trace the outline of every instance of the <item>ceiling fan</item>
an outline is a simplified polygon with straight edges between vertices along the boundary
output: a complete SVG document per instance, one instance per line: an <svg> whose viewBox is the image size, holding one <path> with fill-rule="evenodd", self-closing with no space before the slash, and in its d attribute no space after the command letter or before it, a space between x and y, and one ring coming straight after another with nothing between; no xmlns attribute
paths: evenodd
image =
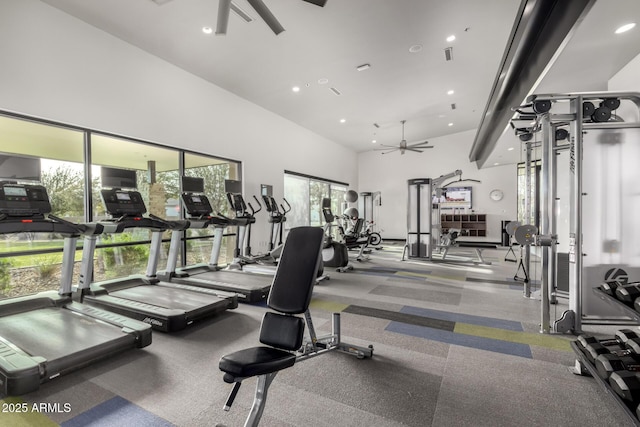
<svg viewBox="0 0 640 427"><path fill-rule="evenodd" d="M387 148L379 148L374 150L379 151L385 151L380 154L386 154L395 151L400 150L401 155L405 155L405 151L411 151L421 153L423 149L433 148L433 146L428 146L428 141L420 142L408 145L405 139L404 134L404 127L406 120L401 120L402 128L402 139L398 146L393 146L382 144L380 145Z"/></svg>
<svg viewBox="0 0 640 427"><path fill-rule="evenodd" d="M219 0L218 17L216 31L215 35L226 35L230 10L233 10L246 20L247 20L246 14L236 5L230 0ZM284 31L284 29L277 19L266 6L262 0L246 0L250 5L272 30L277 35ZM324 7L327 0L301 0L321 7Z"/></svg>

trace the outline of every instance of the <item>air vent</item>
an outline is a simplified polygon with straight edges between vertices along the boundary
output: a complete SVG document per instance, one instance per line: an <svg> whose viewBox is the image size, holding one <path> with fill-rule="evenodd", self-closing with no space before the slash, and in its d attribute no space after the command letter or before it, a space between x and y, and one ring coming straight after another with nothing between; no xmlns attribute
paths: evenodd
<svg viewBox="0 0 640 427"><path fill-rule="evenodd" d="M445 54L445 57L446 61L451 61L453 58L453 49L452 47L448 47L444 50Z"/></svg>
<svg viewBox="0 0 640 427"><path fill-rule="evenodd" d="M451 109L454 110L456 109L456 104L454 103L451 104Z"/></svg>
<svg viewBox="0 0 640 427"><path fill-rule="evenodd" d="M330 90L337 96L341 96L342 94L339 90L334 87L330 87Z"/></svg>

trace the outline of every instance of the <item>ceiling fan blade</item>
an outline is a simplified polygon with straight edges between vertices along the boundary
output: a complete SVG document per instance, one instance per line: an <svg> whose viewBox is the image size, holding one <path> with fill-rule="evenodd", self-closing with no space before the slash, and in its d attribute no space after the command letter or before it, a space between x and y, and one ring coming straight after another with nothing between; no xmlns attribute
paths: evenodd
<svg viewBox="0 0 640 427"><path fill-rule="evenodd" d="M217 18L216 35L226 35L229 19L230 10L231 4L231 0L219 0L218 14Z"/></svg>
<svg viewBox="0 0 640 427"><path fill-rule="evenodd" d="M413 147L418 146L423 144L427 144L430 142L428 141L422 141L424 142L420 142L407 145L410 147Z"/></svg>
<svg viewBox="0 0 640 427"><path fill-rule="evenodd" d="M262 0L247 0L248 2L256 12L272 30L276 35L277 35L284 31L284 29L280 23L266 6Z"/></svg>
<svg viewBox="0 0 640 427"><path fill-rule="evenodd" d="M324 7L327 1L328 0L303 0L303 1L322 7Z"/></svg>
<svg viewBox="0 0 640 427"><path fill-rule="evenodd" d="M405 149L411 151L421 153L424 151L413 148L407 148Z"/></svg>
<svg viewBox="0 0 640 427"><path fill-rule="evenodd" d="M232 1L231 4L231 10L233 11L239 16L246 22L248 23L253 21L253 18L246 13L243 9L238 6Z"/></svg>
<svg viewBox="0 0 640 427"><path fill-rule="evenodd" d="M390 148L375 148L374 151L387 151L389 152L399 150L399 147L394 147L386 146Z"/></svg>

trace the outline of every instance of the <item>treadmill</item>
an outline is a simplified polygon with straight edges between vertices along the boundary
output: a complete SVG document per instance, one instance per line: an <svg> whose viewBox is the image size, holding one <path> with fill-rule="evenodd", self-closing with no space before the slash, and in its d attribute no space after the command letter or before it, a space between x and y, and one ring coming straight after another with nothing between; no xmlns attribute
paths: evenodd
<svg viewBox="0 0 640 427"><path fill-rule="evenodd" d="M75 300L72 285L76 243L80 235L94 236L103 230L100 224L75 224L50 215L51 207L46 189L40 185L26 185L11 181L2 181L0 185L0 234L35 233L60 233L64 238L62 271L59 291L47 291L25 296L0 300L0 393L6 396L17 396L37 390L40 384L114 354L128 349L145 347L151 343L151 327L147 324L88 306ZM83 250L83 272L86 268L84 264L92 264L94 259Z"/></svg>
<svg viewBox="0 0 640 427"><path fill-rule="evenodd" d="M137 191L114 188L100 190L107 212L112 219L102 222L104 233L120 233L131 228L145 228L152 231L151 244L148 263L145 275L134 275L90 284L82 299L90 305L140 320L151 325L154 329L165 332L172 332L181 330L194 322L237 307L237 296L229 292L162 281L157 277L157 266L159 255L162 249L162 235L164 231L172 230L172 244L177 247L183 230L191 224L187 221L166 221L152 215L144 217L146 210L141 194ZM85 240L85 246L95 250L96 242L95 238Z"/></svg>
<svg viewBox="0 0 640 427"><path fill-rule="evenodd" d="M229 226L246 225L247 221L241 218L233 219L221 216L212 216L212 208L207 196L203 194L204 190L204 184L202 178L183 177L182 182L185 192L180 195L188 217L188 221L193 224L192 228L214 227L214 236L209 264L203 263L176 269L175 264L178 254L178 247L170 247L167 268L160 277L173 283L178 283L210 289L216 289L236 293L239 302L254 303L266 300L273 280L273 275L255 274L234 270L220 270L218 266L218 260L225 228Z"/></svg>

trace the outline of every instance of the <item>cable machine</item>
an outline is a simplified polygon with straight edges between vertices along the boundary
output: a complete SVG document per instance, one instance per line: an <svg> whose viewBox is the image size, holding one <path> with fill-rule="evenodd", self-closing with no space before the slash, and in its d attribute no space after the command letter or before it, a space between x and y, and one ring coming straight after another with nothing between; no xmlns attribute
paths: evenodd
<svg viewBox="0 0 640 427"><path fill-rule="evenodd" d="M640 254L635 248L640 237L640 227L635 219L635 214L640 206L637 184L640 180L640 171L636 163L640 155L640 122L624 122L617 114L618 110L632 117L640 117L640 93L596 92L588 93L531 95L527 100L527 104L516 109L522 120L536 120L532 128L516 130L516 134L524 132L539 132L541 136L540 229L534 244L541 247L541 293L542 299L541 332L580 332L583 323L600 324L618 324L631 323L630 319L601 299L594 290L604 281L617 278L623 280L640 277ZM568 243L569 272L568 285L569 309L551 326L549 308L551 294L558 288L558 241ZM570 183L568 194L569 209L560 209L558 191L560 184L566 181ZM559 158L565 160L569 165L559 164ZM532 108L533 112L522 110Z"/></svg>
<svg viewBox="0 0 640 427"><path fill-rule="evenodd" d="M435 178L418 178L408 180L407 233L407 237L402 259L405 260L405 253L410 258L418 258L431 261L434 251L438 247L440 240L440 225L439 204L433 202L434 195L439 196L442 190L441 186L445 180L462 175L462 170L457 170L448 174Z"/></svg>

